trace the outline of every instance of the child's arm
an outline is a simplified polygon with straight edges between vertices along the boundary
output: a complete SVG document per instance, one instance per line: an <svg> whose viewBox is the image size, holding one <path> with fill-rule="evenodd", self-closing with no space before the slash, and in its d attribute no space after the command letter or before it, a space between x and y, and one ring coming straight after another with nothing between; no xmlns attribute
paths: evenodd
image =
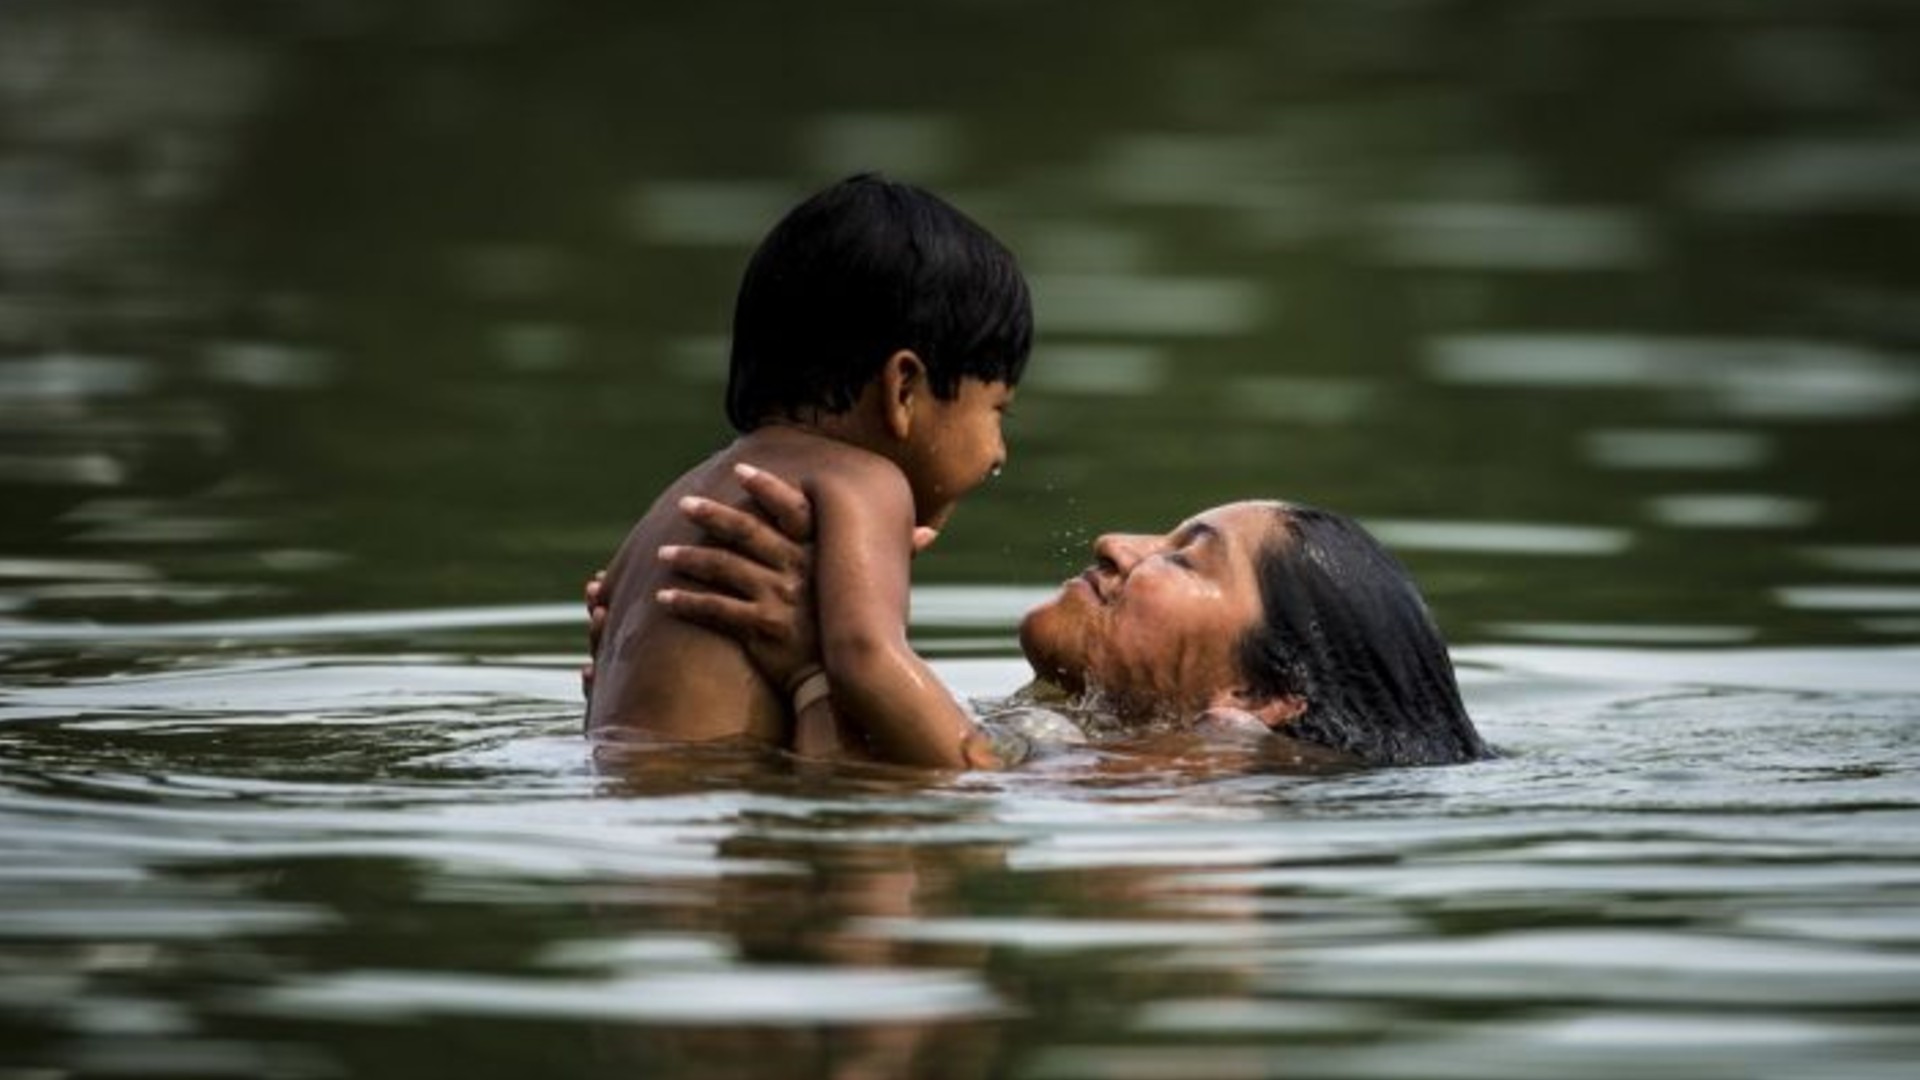
<svg viewBox="0 0 1920 1080"><path fill-rule="evenodd" d="M829 720L813 714L798 719L803 732L838 718L863 731L876 760L921 766L959 768L992 764L974 723L927 664L913 652L907 641L911 557L915 524L911 491L893 467L875 462L838 470L816 479L808 492L815 509L816 542L814 567L822 659L831 689Z"/></svg>

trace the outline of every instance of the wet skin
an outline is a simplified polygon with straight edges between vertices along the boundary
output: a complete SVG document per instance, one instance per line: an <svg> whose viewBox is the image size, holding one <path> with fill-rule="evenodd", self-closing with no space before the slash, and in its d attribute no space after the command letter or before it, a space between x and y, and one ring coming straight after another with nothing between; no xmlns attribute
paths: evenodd
<svg viewBox="0 0 1920 1080"><path fill-rule="evenodd" d="M1252 560L1264 545L1279 541L1275 514L1281 503L1237 503L1203 513L1164 535L1108 534L1095 541L1095 563L1026 615L1021 624L1021 646L1038 674L1076 692L1095 686L1150 707L1161 701L1215 702L1241 682L1232 648L1260 614ZM810 510L803 495L769 473L751 471L745 479L761 511L779 526L708 500L691 500L684 513L706 531L706 546L670 549L673 558L692 570L691 559L698 557L697 579L726 591L677 590L663 598L668 608L724 632L742 632L748 626L789 629L780 644L805 650L816 647L800 629L812 614L795 604L806 594L787 579L805 575ZM590 644L597 647L607 615L603 572L586 583ZM592 690L594 665L583 668L583 689ZM924 529L915 546L931 545L936 535ZM1169 648L1168 635L1190 638Z"/></svg>
<svg viewBox="0 0 1920 1080"><path fill-rule="evenodd" d="M890 356L852 405L841 413L771 418L677 480L642 517L616 555L599 590L610 611L597 627L595 688L587 707L590 732L638 732L675 739L749 738L779 746L838 745L817 722L794 727L788 706L798 674L788 662L771 671L755 641L781 637L782 619L817 628L818 655L812 666L831 679L834 716L852 721L885 760L932 766L965 766L972 723L910 646L906 638L909 568L918 529L944 524L957 500L1002 468L1006 453L1000 425L1014 390L1008 384L962 377L950 397L935 392L927 369L912 352ZM725 495L749 458L794 481L814 514L810 574L786 573L771 619L719 625L689 621L673 602L690 575L687 505Z"/></svg>
<svg viewBox="0 0 1920 1080"><path fill-rule="evenodd" d="M1037 674L1073 692L1097 691L1105 706L1124 714L1160 713L1191 716L1213 709L1245 709L1258 704L1248 698L1238 656L1239 643L1263 616L1256 569L1261 552L1286 538L1280 526L1283 503L1241 502L1204 511L1163 535L1107 534L1095 541L1095 563L1024 617L1020 633L1022 648Z"/></svg>
<svg viewBox="0 0 1920 1080"><path fill-rule="evenodd" d="M1211 728L1267 730L1283 724L1305 708L1298 699L1258 700L1249 695L1239 667L1238 645L1261 617L1256 565L1263 552L1288 539L1281 526L1286 506L1271 502L1243 502L1205 511L1162 536L1115 534L1101 537L1094 546L1095 563L1022 621L1022 646L1039 675L1074 691L1098 690L1105 707L1119 714L1198 718ZM703 566L694 576L717 590L677 590L666 606L725 633L783 626L785 646L803 638L812 613L794 598L805 597L803 559L807 497L770 474L760 473L750 481L757 504L779 528L751 515L702 503L692 513L705 520L711 546L682 550L683 559L697 552Z"/></svg>

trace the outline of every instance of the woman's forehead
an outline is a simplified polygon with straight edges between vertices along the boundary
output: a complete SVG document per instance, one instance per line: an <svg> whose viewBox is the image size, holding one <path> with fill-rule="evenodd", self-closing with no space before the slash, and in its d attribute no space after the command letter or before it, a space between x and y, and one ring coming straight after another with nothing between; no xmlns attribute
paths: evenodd
<svg viewBox="0 0 1920 1080"><path fill-rule="evenodd" d="M1194 515L1177 525L1170 536L1196 539L1211 534L1237 546L1258 546L1283 520L1286 504L1273 501L1242 501L1211 508Z"/></svg>

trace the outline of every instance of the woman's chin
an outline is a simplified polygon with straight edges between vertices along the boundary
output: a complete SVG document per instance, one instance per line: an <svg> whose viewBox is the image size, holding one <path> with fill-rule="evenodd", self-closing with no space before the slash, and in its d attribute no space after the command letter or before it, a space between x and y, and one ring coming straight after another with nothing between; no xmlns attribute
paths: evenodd
<svg viewBox="0 0 1920 1080"><path fill-rule="evenodd" d="M1023 618L1019 627L1020 646L1036 675L1070 692L1078 692L1084 688L1087 665L1084 650L1085 612L1078 610L1071 587L1064 590L1030 610Z"/></svg>

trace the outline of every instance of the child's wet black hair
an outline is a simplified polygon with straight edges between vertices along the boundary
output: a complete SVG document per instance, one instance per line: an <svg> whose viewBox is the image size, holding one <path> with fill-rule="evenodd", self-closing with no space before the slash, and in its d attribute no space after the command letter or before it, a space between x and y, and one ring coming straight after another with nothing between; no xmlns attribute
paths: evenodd
<svg viewBox="0 0 1920 1080"><path fill-rule="evenodd" d="M861 174L839 182L795 207L766 237L745 270L735 309L727 404L728 421L739 431L749 431L772 417L793 417L809 407L836 414L849 408L889 356L900 350L913 350L927 367L931 389L943 401L953 398L963 377L1017 384L1033 342L1031 304L1026 283L1012 254L986 230L930 192L874 174Z"/></svg>
<svg viewBox="0 0 1920 1080"><path fill-rule="evenodd" d="M1340 750L1367 764L1434 764L1468 761L1490 756L1461 702L1448 650L1414 582L1403 566L1356 522L1329 511L1293 503L1277 511L1282 538L1268 546L1256 559L1264 616L1241 643L1241 668L1256 695L1298 695L1306 701L1306 712L1284 729L1288 736Z"/></svg>

